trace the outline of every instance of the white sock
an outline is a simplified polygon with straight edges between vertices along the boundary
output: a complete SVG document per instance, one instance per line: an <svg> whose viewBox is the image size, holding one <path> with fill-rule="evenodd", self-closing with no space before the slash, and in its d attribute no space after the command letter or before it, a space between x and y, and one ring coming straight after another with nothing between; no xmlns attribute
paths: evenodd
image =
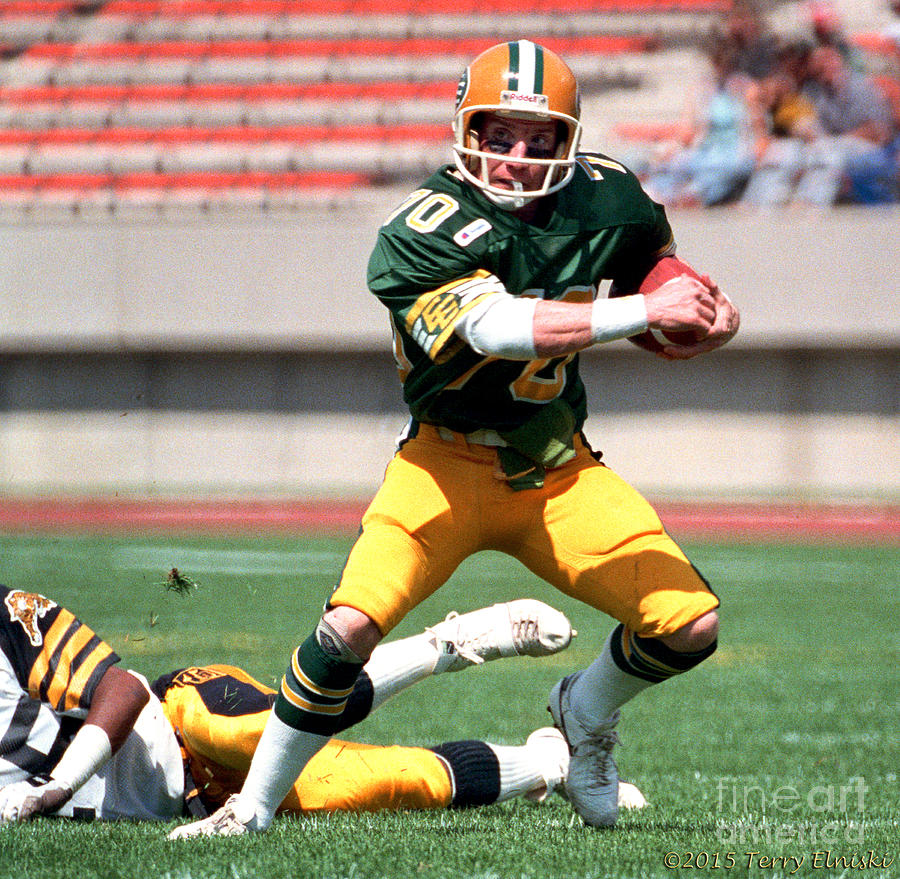
<svg viewBox="0 0 900 879"><path fill-rule="evenodd" d="M500 768L500 794L495 802L499 802L523 795L533 791L546 788L545 777L531 751L524 746L503 746L490 743L485 743L497 757Z"/></svg>
<svg viewBox="0 0 900 879"><path fill-rule="evenodd" d="M595 729L609 719L615 711L645 689L653 685L652 682L623 671L615 664L611 650L611 635L607 640L602 651L595 661L586 669L572 686L571 693L571 704L578 719L588 731Z"/></svg>
<svg viewBox="0 0 900 879"><path fill-rule="evenodd" d="M257 747L240 796L243 802L253 806L258 822L258 829L264 829L269 826L278 808L310 759L328 742L330 737L297 730L281 721L272 710Z"/></svg>
<svg viewBox="0 0 900 879"><path fill-rule="evenodd" d="M378 645L363 668L373 685L373 700L371 710L375 710L387 700L404 689L432 675L440 654L435 642L435 637L425 632L411 637Z"/></svg>

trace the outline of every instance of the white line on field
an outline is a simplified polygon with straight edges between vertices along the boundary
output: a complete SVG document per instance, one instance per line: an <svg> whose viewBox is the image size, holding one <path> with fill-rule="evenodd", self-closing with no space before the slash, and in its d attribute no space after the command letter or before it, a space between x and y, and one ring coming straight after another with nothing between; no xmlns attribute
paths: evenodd
<svg viewBox="0 0 900 879"><path fill-rule="evenodd" d="M174 566L180 568L186 575L198 572L223 574L286 575L317 573L336 574L345 559L344 553L326 550L303 552L256 550L201 549L174 544L157 546L125 546L115 549L112 554L112 563L115 568L126 570L166 570Z"/></svg>

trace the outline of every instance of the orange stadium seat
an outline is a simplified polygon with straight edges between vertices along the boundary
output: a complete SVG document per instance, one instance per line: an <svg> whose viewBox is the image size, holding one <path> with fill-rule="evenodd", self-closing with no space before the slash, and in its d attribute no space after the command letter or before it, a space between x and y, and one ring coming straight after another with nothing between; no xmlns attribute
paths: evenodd
<svg viewBox="0 0 900 879"><path fill-rule="evenodd" d="M311 141L356 141L379 142L402 141L445 141L448 136L448 126L408 124L404 125L350 125L337 128L333 126L277 126L273 127L227 126L212 128L184 127L170 127L161 129L135 128L75 129L48 129L42 130L10 129L0 130L0 146L21 146L40 147L50 145L113 145L146 143L163 144L214 143L267 143L278 142L305 143Z"/></svg>
<svg viewBox="0 0 900 879"><path fill-rule="evenodd" d="M875 32L868 32L866 33L859 33L852 36L852 41L854 45L866 52L873 54L887 57L900 58L900 46L894 41L882 34Z"/></svg>
<svg viewBox="0 0 900 879"><path fill-rule="evenodd" d="M302 186L343 188L367 184L370 179L365 175L347 172L296 171L275 173L254 171L228 173L199 171L187 173L141 172L117 175L106 173L58 173L39 176L28 174L0 174L0 190L22 191L47 190L65 190L70 191L108 189L123 190L138 188L155 190L200 187L211 189L246 187L260 187L270 189L278 189Z"/></svg>
<svg viewBox="0 0 900 879"><path fill-rule="evenodd" d="M431 39L410 38L397 40L379 39L361 39L350 41L321 40L198 42L79 44L44 43L32 46L24 54L25 58L58 62L86 61L99 62L131 59L147 62L168 58L185 59L200 59L221 57L240 58L295 56L331 56L464 55L470 58L497 42L492 38L448 39L435 38ZM642 52L654 47L656 42L652 37L595 35L586 37L569 37L547 36L538 38L542 45L560 54L615 54L625 52Z"/></svg>
<svg viewBox="0 0 900 879"><path fill-rule="evenodd" d="M174 16L261 15L277 16L292 15L427 15L443 13L512 14L546 11L565 13L583 10L612 12L635 9L644 11L675 10L726 11L733 5L731 0L112 0L103 7L106 15Z"/></svg>
<svg viewBox="0 0 900 879"><path fill-rule="evenodd" d="M655 143L663 141L676 141L683 142L686 136L686 126L679 122L622 122L613 126L613 131L616 136L624 140L651 143Z"/></svg>
<svg viewBox="0 0 900 879"><path fill-rule="evenodd" d="M40 17L57 16L75 11L88 5L81 0L5 0L0 9L0 17Z"/></svg>
<svg viewBox="0 0 900 879"><path fill-rule="evenodd" d="M241 84L224 83L149 84L143 83L71 85L40 85L0 89L0 96L5 104L20 106L32 104L63 104L76 102L112 105L123 102L196 101L236 100L248 103L271 100L323 100L328 101L387 100L450 100L455 92L455 85L449 81L432 82L325 82L303 83L273 82Z"/></svg>
<svg viewBox="0 0 900 879"><path fill-rule="evenodd" d="M119 197L133 186L151 200L153 193L199 189L211 191L368 185L420 174L447 156L455 78L464 62L500 39L526 35L588 68L588 87L616 74L609 59L638 57L659 48L659 38L642 16L652 13L713 16L730 8L733 0L446 0L107 0L6 0L0 4L0 65L0 200L31 192L107 192ZM631 15L631 26L617 28L615 21Z"/></svg>

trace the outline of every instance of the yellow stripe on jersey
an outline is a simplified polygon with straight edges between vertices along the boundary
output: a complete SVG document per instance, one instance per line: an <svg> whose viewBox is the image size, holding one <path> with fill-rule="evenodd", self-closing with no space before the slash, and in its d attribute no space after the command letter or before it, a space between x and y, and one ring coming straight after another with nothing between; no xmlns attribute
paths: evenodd
<svg viewBox="0 0 900 879"><path fill-rule="evenodd" d="M58 663L47 689L47 702L54 706L62 706L63 702L67 703L71 701L72 694L68 693L71 680L71 665L76 656L82 651L94 635L90 629L83 625L71 634L58 658ZM77 697L81 694L75 692L75 705L77 705ZM73 704L67 707L75 707Z"/></svg>
<svg viewBox="0 0 900 879"><path fill-rule="evenodd" d="M97 667L113 653L112 647L101 641L93 651L82 662L73 676L66 694L66 699L63 710L69 710L78 706L84 689Z"/></svg>
<svg viewBox="0 0 900 879"><path fill-rule="evenodd" d="M676 244L674 239L674 235L670 234L669 240L666 245L658 250L654 256L657 260L667 256L674 256L676 251Z"/></svg>
<svg viewBox="0 0 900 879"><path fill-rule="evenodd" d="M411 308L405 320L407 331L433 361L452 335L458 320L486 297L506 291L499 279L485 270L480 269L472 275L452 281L436 289L422 294Z"/></svg>
<svg viewBox="0 0 900 879"><path fill-rule="evenodd" d="M305 688L315 694L326 698L341 699L346 699L353 690L353 686L345 689L338 690L334 690L322 687L313 682L302 670L297 659L297 652L295 651L291 660L291 665L292 671L298 682Z"/></svg>
<svg viewBox="0 0 900 879"><path fill-rule="evenodd" d="M42 649L32 666L29 676L27 688L30 696L41 701L41 685L48 672L53 654L69 632L70 628L76 620L73 614L65 609L61 609L49 630L44 636Z"/></svg>
<svg viewBox="0 0 900 879"><path fill-rule="evenodd" d="M78 707L85 690L98 666L113 654L112 648L97 637L93 630L76 619L72 613L65 609L61 609L56 619L44 637L42 650L35 660L30 671L27 686L29 694L34 698L48 703L58 710L65 711ZM97 643L83 657L78 658L93 639Z"/></svg>
<svg viewBox="0 0 900 879"><path fill-rule="evenodd" d="M620 634L620 647L624 656L629 660L631 659L631 639L632 631L627 627L623 627Z"/></svg>

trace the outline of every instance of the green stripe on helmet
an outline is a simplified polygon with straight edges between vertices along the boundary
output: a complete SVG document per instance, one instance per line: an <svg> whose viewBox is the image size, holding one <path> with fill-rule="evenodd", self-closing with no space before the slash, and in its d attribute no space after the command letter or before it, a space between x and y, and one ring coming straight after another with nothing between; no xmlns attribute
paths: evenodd
<svg viewBox="0 0 900 879"><path fill-rule="evenodd" d="M534 93L539 94L543 93L544 59L543 48L535 44L535 59L534 82Z"/></svg>
<svg viewBox="0 0 900 879"><path fill-rule="evenodd" d="M520 58L518 42L508 42L509 54L509 75L507 87L511 91L517 91L519 87Z"/></svg>

